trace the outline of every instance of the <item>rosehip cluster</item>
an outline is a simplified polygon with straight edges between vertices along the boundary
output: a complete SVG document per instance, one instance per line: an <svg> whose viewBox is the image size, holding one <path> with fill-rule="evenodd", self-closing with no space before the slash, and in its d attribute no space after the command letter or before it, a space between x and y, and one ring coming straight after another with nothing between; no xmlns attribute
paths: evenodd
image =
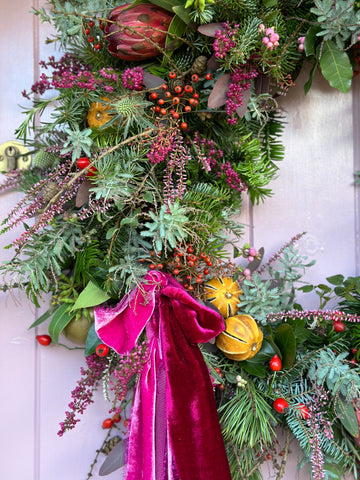
<svg viewBox="0 0 360 480"><path fill-rule="evenodd" d="M279 40L280 38L278 34L274 32L273 28L266 28L264 24L260 24L259 29L259 33L264 35L262 39L262 43L270 50L273 50L279 46Z"/></svg>
<svg viewBox="0 0 360 480"><path fill-rule="evenodd" d="M155 254L155 252L151 252L151 259L145 258L140 259L141 264L149 260L149 269L154 270L163 270L175 277L188 291L193 292L197 286L203 283L208 275L213 275L210 271L214 261L211 256L204 252L196 254L194 246L190 244L173 249L173 261L166 260L166 262L161 260L162 253Z"/></svg>
<svg viewBox="0 0 360 480"><path fill-rule="evenodd" d="M165 83L160 87L163 93L159 94L155 91L149 94L149 99L155 102L156 106L153 109L157 115L162 116L168 115L176 121L185 113L189 113L199 105L199 94L195 90L195 83L198 82L199 78L198 74L193 74L190 81L183 86L177 84L174 88L174 92L170 91L168 84ZM177 77L176 72L172 71L169 74L169 79L174 81ZM186 122L180 122L180 128L185 131L188 127ZM211 79L211 74L207 74L206 77L207 81Z"/></svg>
<svg viewBox="0 0 360 480"><path fill-rule="evenodd" d="M297 39L298 46L298 50L301 54L304 50L304 48L305 36L302 36Z"/></svg>

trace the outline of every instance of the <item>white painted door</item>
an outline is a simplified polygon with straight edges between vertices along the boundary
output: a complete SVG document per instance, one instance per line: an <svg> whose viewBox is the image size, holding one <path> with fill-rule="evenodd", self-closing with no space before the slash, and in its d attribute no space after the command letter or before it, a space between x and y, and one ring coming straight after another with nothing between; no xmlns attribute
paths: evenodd
<svg viewBox="0 0 360 480"><path fill-rule="evenodd" d="M358 190L354 185L354 170L360 169L360 160L358 142L360 93L358 83L352 94L335 93L318 76L311 91L305 98L302 87L307 76L303 75L297 80L297 85L281 102L287 112L287 125L285 134L286 158L280 166L279 177L273 184L274 196L263 204L247 208L241 220L248 224L247 235L257 247L265 246L267 256L279 248L296 233L307 231L308 235L301 245L302 250L318 262L307 275L311 282L322 282L326 276L338 273L349 275L359 274ZM79 377L80 366L84 364L82 351L67 351L55 346L41 348L35 341L35 332L27 328L39 315L23 294L9 295L0 292L1 331L0 335L1 449L1 480L84 480L88 478L87 473L104 436L101 424L108 408L100 393L76 429L59 439L56 433L70 399L70 393ZM14 130L22 120L20 105L27 105L20 92L30 86L38 74L38 61L47 57L51 50L45 45L46 27L38 25L37 18L29 14L32 5L37 6L37 0L0 0L0 144L14 138ZM296 451L287 465L285 480L304 480L310 477L308 472L295 472ZM2 220L19 197L18 193L10 192L0 196ZM1 261L10 259L10 252L0 249ZM110 480L121 477L117 472L106 478ZM0 237L1 247L8 242L9 238ZM307 306L316 308L318 304L310 302ZM93 478L99 478L95 467ZM266 472L265 477L270 478L272 473Z"/></svg>

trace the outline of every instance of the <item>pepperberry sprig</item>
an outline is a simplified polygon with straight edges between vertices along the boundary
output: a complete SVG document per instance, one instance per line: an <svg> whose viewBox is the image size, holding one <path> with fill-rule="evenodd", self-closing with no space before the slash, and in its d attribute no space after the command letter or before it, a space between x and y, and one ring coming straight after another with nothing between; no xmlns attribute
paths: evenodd
<svg viewBox="0 0 360 480"><path fill-rule="evenodd" d="M83 29L83 32L86 37L87 41L92 45L95 51L99 51L103 46L103 34L104 26L103 19L99 18L91 19Z"/></svg>

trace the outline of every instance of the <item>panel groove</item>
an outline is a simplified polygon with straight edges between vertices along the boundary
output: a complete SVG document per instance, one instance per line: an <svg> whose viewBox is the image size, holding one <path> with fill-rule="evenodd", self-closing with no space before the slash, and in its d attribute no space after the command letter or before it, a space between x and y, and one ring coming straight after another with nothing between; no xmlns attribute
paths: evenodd
<svg viewBox="0 0 360 480"><path fill-rule="evenodd" d="M360 127L360 80L358 76L353 82L352 94L353 126L353 133L354 177L357 171L360 171ZM355 217L354 219L355 233L354 231L355 239L355 275L360 275L360 199L360 187L355 185L354 190L354 213Z"/></svg>

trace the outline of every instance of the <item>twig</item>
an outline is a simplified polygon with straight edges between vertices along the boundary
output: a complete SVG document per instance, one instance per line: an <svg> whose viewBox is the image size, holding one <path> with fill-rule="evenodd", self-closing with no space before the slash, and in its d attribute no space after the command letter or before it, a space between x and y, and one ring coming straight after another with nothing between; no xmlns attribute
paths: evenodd
<svg viewBox="0 0 360 480"><path fill-rule="evenodd" d="M288 428L286 432L286 437L284 449L284 453L279 472L278 473L276 480L281 480L285 472L285 468L289 452L289 448L291 436L290 431Z"/></svg>

